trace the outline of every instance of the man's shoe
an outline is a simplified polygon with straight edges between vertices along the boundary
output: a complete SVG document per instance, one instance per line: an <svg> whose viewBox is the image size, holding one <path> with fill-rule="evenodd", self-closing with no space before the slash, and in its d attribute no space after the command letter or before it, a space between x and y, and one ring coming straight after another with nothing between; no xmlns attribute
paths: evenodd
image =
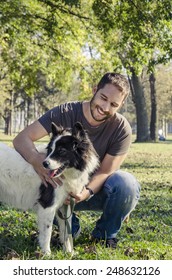
<svg viewBox="0 0 172 280"><path fill-rule="evenodd" d="M117 245L118 239L114 238L104 240L102 239L96 238L92 236L91 240L97 244L98 243L102 244L101 245L106 247L107 248L111 248L116 249Z"/></svg>
<svg viewBox="0 0 172 280"><path fill-rule="evenodd" d="M107 248L111 248L116 249L117 245L118 239L114 238L110 239L107 239L106 242L106 246Z"/></svg>

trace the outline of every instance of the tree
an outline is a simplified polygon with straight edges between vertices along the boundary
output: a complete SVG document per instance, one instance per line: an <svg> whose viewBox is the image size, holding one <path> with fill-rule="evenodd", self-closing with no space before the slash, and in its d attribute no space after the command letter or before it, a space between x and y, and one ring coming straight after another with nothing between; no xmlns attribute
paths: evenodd
<svg viewBox="0 0 172 280"><path fill-rule="evenodd" d="M164 65L160 65L157 67L155 75L156 75L156 89L158 102L157 107L158 112L159 126L158 128L163 130L164 135L166 134L167 130L166 131L166 126L168 121L172 121L172 81L171 77L172 73L172 66L170 62L165 68Z"/></svg>
<svg viewBox="0 0 172 280"><path fill-rule="evenodd" d="M54 95L56 92L56 103L60 102L62 93L67 94L70 89L74 74L80 72L85 64L86 59L82 51L87 35L87 29L89 26L87 14L88 6L83 6L82 10L77 0L73 1L34 0L22 0L6 1L2 0L0 3L0 9L1 13L0 20L0 49L3 66L5 65L10 83L10 87L9 96L14 97L12 103L5 109L4 107L4 112L8 112L8 122L12 118L11 111L14 104L18 97L26 101L28 106L32 104L33 97L45 104L45 95ZM45 87L40 82L40 74L45 77Z"/></svg>
<svg viewBox="0 0 172 280"><path fill-rule="evenodd" d="M156 79L154 73L151 73L149 77L150 88L151 104L151 112L150 129L150 136L151 140L156 141L157 141L158 134L157 123L157 108L156 91L155 83Z"/></svg>
<svg viewBox="0 0 172 280"><path fill-rule="evenodd" d="M85 63L82 57L81 47L86 33L78 27L82 24L82 18L86 19L77 6L78 1L48 1L22 1L18 0L10 1L4 1L2 0L0 4L2 15L0 19L1 23L1 34L2 49L1 54L3 59L8 65L8 70L18 87L21 86L28 94L32 94L35 89L37 89L37 71L40 70L47 75L50 81L55 80L59 87L66 89L66 86L71 73L70 69L76 69ZM66 73L66 78L64 81L63 77Z"/></svg>
<svg viewBox="0 0 172 280"><path fill-rule="evenodd" d="M118 53L123 65L130 76L133 89L135 93L135 101L137 116L137 141L141 142L149 139L148 126L149 128L147 114L145 108L145 99L144 94L140 94L140 89L139 82L135 83L137 75L138 79L145 65L149 72L153 73L154 67L157 63L169 61L171 54L171 46L170 48L172 31L171 12L172 2L169 0L161 1L163 0L158 1L154 0L150 1L145 0L141 1L135 0L129 1L125 0L121 1L110 0L106 1L102 1L94 0L93 9L98 19L98 24L99 28L102 28L105 37L109 42L108 46L113 54L113 34L118 32L119 36L118 43L114 46L118 49ZM144 105L141 111L140 109L140 103ZM145 113L143 114L143 109Z"/></svg>
<svg viewBox="0 0 172 280"><path fill-rule="evenodd" d="M6 65L11 84L13 88L13 97L18 96L18 99L22 98L25 102L17 105L17 109L30 106L34 107L30 104L38 100L41 105L45 109L52 105L60 103L64 97L67 99L72 88L74 95L73 82L77 85L77 90L82 93L77 92L81 99L87 97L90 93L91 86L96 82L100 75L111 68L118 63L116 57L112 60L108 53L104 49L104 45L103 38L94 25L93 14L91 8L92 1L73 1L36 0L20 0L8 1L2 0L0 3L0 9L2 12L0 19L0 27L1 33L0 37L1 47L1 56L5 65ZM51 104L47 102L49 94L51 97ZM40 81L40 77L44 77L44 85ZM25 114L26 118L31 115Z"/></svg>
<svg viewBox="0 0 172 280"><path fill-rule="evenodd" d="M149 137L149 124L144 91L141 87L141 74L145 65L150 73L154 73L154 65L167 62L171 56L171 34L172 30L171 17L171 0L158 1L118 0L91 0L87 1L83 0L15 0L1 0L0 5L0 47L1 57L6 68L15 102L17 96L21 97L32 103L39 101L45 109L52 105L47 103L46 97L50 95L53 104L62 101L61 97L68 97L71 90L75 94L73 83L77 84L77 94L81 99L87 97L90 93L90 89L98 80L100 76L106 71L117 69L129 76L133 92L133 97L137 115L137 141L146 141ZM39 80L43 77L44 84ZM37 106L29 105L33 108ZM140 111L140 103L142 106Z"/></svg>

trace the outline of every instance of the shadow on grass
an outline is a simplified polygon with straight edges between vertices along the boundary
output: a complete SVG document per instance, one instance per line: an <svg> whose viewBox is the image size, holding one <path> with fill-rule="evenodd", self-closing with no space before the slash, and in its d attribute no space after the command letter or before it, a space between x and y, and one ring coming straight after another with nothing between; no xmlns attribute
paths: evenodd
<svg viewBox="0 0 172 280"><path fill-rule="evenodd" d="M1 247L0 254L0 260L13 259L21 259L23 255L24 254L29 255L27 254L33 255L33 258L37 247L37 236L27 236L27 237L21 234L17 234L14 236L12 232L8 232L8 227L4 232L0 234L0 249Z"/></svg>

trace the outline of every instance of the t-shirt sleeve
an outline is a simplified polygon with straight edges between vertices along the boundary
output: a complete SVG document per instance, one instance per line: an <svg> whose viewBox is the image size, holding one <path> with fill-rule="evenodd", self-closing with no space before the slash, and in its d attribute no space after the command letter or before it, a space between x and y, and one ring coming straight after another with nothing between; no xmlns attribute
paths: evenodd
<svg viewBox="0 0 172 280"><path fill-rule="evenodd" d="M132 138L131 140L132 132L131 127L128 122L127 120L124 120L122 124L121 122L117 130L114 134L110 141L110 144L108 148L107 153L114 156L118 155L122 155L127 153L131 144Z"/></svg>
<svg viewBox="0 0 172 280"><path fill-rule="evenodd" d="M51 126L52 122L53 122L58 125L60 124L60 119L58 124L58 120L60 116L60 106L58 106L51 109L48 111L38 119L38 120L43 127L45 128L49 135L50 132L51 134Z"/></svg>
<svg viewBox="0 0 172 280"><path fill-rule="evenodd" d="M51 133L51 125L53 121L58 126L60 125L64 127L65 128L69 128L73 127L74 123L78 120L78 115L80 111L81 106L80 103L76 102L71 102L73 103L68 103L62 104L53 108L48 111L38 119L38 120L48 133Z"/></svg>

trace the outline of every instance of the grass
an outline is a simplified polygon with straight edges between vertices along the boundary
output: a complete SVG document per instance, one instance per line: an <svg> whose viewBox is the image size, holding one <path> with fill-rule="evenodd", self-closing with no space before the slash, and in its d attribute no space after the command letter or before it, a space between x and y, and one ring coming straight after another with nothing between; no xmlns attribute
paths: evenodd
<svg viewBox="0 0 172 280"><path fill-rule="evenodd" d="M80 220L82 229L82 233L74 243L75 251L73 256L64 253L61 249L57 249L57 227L53 229L51 248L52 248L52 253L51 257L43 259L49 259L102 260L172 260L172 251L171 247L172 241L172 168L172 142L170 138L168 141L156 143L133 143L128 156L123 165L122 169L130 172L135 175L142 187L140 201L136 208L132 213L128 224L124 223L118 235L119 242L116 250L108 249L97 244L93 244L90 240L90 234L95 224L95 222L100 214L93 212L83 212L78 213ZM38 248L37 239L38 234L35 214L31 212L23 212L12 209L4 205L0 205L0 259L36 259L41 258L37 252ZM4 142L11 143L11 139L2 136L0 139Z"/></svg>

